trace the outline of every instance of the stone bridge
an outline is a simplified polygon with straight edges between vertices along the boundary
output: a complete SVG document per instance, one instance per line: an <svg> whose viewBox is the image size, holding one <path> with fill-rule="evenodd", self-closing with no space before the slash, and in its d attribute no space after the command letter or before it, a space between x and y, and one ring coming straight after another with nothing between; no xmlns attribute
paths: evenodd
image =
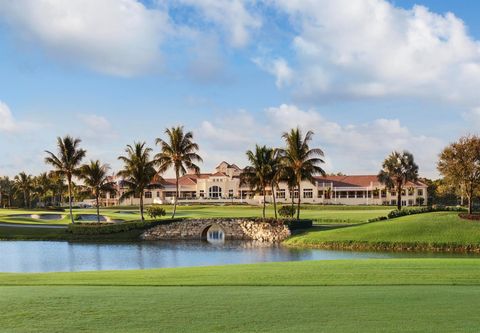
<svg viewBox="0 0 480 333"><path fill-rule="evenodd" d="M142 235L142 239L147 240L200 240L215 239L220 241L227 240L251 240L265 242L280 242L290 236L290 231L288 227L281 222L275 221L271 221L267 222L259 220L241 218L233 219L217 218L219 219L189 219L156 226L146 231Z"/></svg>

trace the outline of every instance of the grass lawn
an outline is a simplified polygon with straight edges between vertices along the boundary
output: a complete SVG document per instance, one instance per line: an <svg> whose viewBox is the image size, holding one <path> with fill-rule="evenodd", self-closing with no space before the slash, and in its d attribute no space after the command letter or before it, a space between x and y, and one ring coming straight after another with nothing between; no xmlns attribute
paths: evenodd
<svg viewBox="0 0 480 333"><path fill-rule="evenodd" d="M30 274L0 274L0 320L1 330L8 332L204 332L453 332L477 332L480 325L478 310L480 303L480 259L390 259L389 260L323 261L276 263L214 267L205 267L132 271Z"/></svg>
<svg viewBox="0 0 480 333"><path fill-rule="evenodd" d="M310 205L304 208L301 212L301 217L303 218L316 220L322 223L357 223L364 222L371 218L382 216L386 216L392 209L391 207L369 207L347 206L332 206ZM262 214L262 208L257 206L248 206L244 205L230 206L196 205L190 206L178 206L177 213L177 217L196 218L229 217L260 217ZM23 214L60 214L56 212L36 210L6 209L0 209L0 222L13 223L42 224L69 224L68 212L61 212L63 218L59 220L51 220L45 221L23 217L13 217L14 215ZM114 208L101 209L101 214L115 219L128 221L141 219L137 207L121 208ZM73 214L96 214L96 209L74 209ZM170 217L173 207L166 204L165 208L167 212L166 218ZM269 206L267 210L268 216L274 217L273 206Z"/></svg>
<svg viewBox="0 0 480 333"><path fill-rule="evenodd" d="M294 236L286 241L286 245L297 246L335 248L372 248L385 249L398 247L402 248L413 247L428 249L461 247L465 250L469 247L480 248L480 222L459 219L457 212L435 212L407 216L389 220L325 231L312 230Z"/></svg>

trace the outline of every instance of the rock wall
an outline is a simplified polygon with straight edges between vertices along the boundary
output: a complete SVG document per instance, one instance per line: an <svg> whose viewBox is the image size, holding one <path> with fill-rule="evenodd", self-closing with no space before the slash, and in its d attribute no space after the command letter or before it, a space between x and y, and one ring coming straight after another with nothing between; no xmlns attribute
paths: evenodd
<svg viewBox="0 0 480 333"><path fill-rule="evenodd" d="M181 221L163 225L156 226L144 232L141 237L145 240L166 240L170 239L187 240L197 240L206 239L206 235L209 228L215 225L220 227L224 232L226 240L250 240L273 243L282 241L291 235L288 227L280 222L263 222L258 220L246 219L228 219L220 218L218 219L188 219Z"/></svg>

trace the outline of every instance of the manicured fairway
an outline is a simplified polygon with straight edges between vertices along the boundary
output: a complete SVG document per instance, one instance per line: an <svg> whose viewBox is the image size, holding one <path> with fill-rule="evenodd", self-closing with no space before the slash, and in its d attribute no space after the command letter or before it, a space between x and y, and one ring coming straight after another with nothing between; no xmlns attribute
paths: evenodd
<svg viewBox="0 0 480 333"><path fill-rule="evenodd" d="M480 305L480 259L399 259L395 260L371 260L275 263L250 265L134 271L32 274L0 274L0 329L7 332L242 332L476 332L480 324L478 309Z"/></svg>
<svg viewBox="0 0 480 333"><path fill-rule="evenodd" d="M288 239L286 244L293 246L330 247L350 247L354 248L384 246L394 246L398 244L406 246L431 248L440 247L480 247L480 222L460 219L457 212L437 212L431 213L417 214L389 220L327 231L320 231L312 230Z"/></svg>
<svg viewBox="0 0 480 333"><path fill-rule="evenodd" d="M331 206L309 205L302 210L301 217L316 220L322 223L358 223L367 221L369 219L381 216L385 216L393 209L390 207L366 207L344 206ZM191 206L179 206L177 212L177 217L198 218L227 217L262 217L262 208L258 206L248 206L244 205L230 206L196 205ZM0 222L13 223L40 224L69 224L68 212L58 212L35 210L5 209L0 209ZM101 209L101 215L107 216L113 219L124 220L137 220L141 218L136 207L120 208L114 208ZM62 218L58 220L41 220L24 217L14 217L23 214L62 214ZM73 214L96 214L96 209L74 209ZM267 214L270 218L274 216L273 206L267 207ZM170 217L172 206L166 204L165 208L167 212L166 218Z"/></svg>

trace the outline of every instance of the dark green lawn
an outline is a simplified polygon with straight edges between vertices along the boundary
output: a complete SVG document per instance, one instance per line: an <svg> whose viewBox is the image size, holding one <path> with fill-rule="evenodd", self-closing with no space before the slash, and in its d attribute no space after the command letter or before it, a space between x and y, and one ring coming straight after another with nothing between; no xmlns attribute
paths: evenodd
<svg viewBox="0 0 480 333"><path fill-rule="evenodd" d="M480 325L478 310L480 303L480 259L399 259L395 260L374 260L273 263L266 264L131 271L35 274L0 274L0 331L9 332L477 332Z"/></svg>
<svg viewBox="0 0 480 333"><path fill-rule="evenodd" d="M457 212L436 212L411 215L394 219L325 231L313 230L295 236L286 241L288 246L351 248L382 248L409 247L423 249L431 249L453 248L457 247L468 250L469 246L473 249L480 247L480 222L460 219Z"/></svg>

